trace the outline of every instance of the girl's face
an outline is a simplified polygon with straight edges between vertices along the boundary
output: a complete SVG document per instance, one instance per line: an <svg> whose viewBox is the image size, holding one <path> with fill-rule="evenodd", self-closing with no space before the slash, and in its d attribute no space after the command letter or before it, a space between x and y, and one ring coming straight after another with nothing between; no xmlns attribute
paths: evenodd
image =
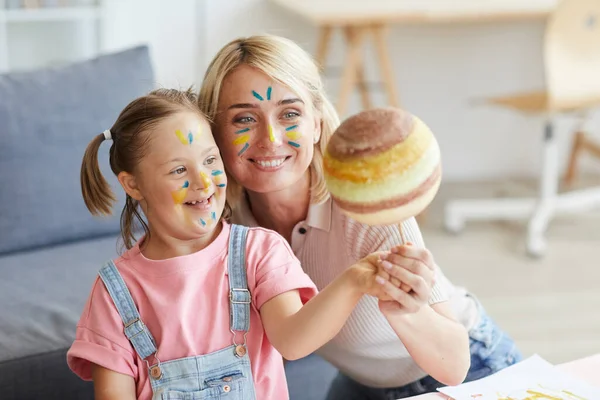
<svg viewBox="0 0 600 400"><path fill-rule="evenodd" d="M228 172L245 188L251 191L265 193L282 190L295 184L306 174L312 160L315 142L320 138L320 120L316 115L311 104L305 104L298 95L285 86L275 81L257 69L243 64L229 74L224 81L221 89L216 120L217 138ZM302 98L309 98L308 93L302 93Z"/></svg>
<svg viewBox="0 0 600 400"><path fill-rule="evenodd" d="M212 232L217 225L224 208L227 181L221 157L207 122L194 113L182 112L165 119L150 132L147 152L138 165L133 176L133 185L152 232L156 232L183 240L191 240Z"/></svg>

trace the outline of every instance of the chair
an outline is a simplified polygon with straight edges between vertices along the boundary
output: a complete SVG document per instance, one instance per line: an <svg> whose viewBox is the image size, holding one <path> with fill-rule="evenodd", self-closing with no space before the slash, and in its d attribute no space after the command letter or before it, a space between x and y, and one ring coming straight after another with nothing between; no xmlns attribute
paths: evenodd
<svg viewBox="0 0 600 400"><path fill-rule="evenodd" d="M594 157L600 159L600 143L594 140L582 130L578 130L574 135L566 173L564 179L564 183L567 188L572 187L577 177L578 173L577 166L578 168L578 161L581 155L585 152Z"/></svg>
<svg viewBox="0 0 600 400"><path fill-rule="evenodd" d="M541 116L546 120L542 143L543 157L540 174L539 191L537 198L457 199L447 203L445 209L445 226L449 231L458 232L464 227L466 220L528 219L526 248L529 255L539 257L545 253L546 241L544 236L548 223L556 212L565 211L573 212L600 206L600 187L558 194L559 171L558 152L553 121L566 114L576 114L583 117L592 109L600 104L600 0L562 0L550 16L546 26L544 41L544 59L546 90L487 99L486 103L531 115Z"/></svg>

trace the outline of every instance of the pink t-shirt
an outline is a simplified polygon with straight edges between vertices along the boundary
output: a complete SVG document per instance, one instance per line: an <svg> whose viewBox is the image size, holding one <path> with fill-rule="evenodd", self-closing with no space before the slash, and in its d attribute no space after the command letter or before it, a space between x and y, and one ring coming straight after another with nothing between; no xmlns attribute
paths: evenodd
<svg viewBox="0 0 600 400"><path fill-rule="evenodd" d="M224 222L222 231L212 244L197 253L158 261L146 259L136 246L114 261L129 290L143 320L156 341L160 360L165 361L210 353L232 345L232 335L229 329L229 283L227 273L227 246L231 227ZM316 287L305 273L285 240L275 232L261 228L250 228L247 238L246 254L248 286L252 297L250 328L247 336L248 350L258 399L289 399L287 385L281 356L268 340L261 321L259 310L265 302L282 293L298 289L304 303L317 293ZM146 364L136 353L123 331L123 323L102 281L96 278L76 331L76 338L67 355L68 366L82 379L91 380L90 362L135 378L138 399L150 399L152 395Z"/></svg>

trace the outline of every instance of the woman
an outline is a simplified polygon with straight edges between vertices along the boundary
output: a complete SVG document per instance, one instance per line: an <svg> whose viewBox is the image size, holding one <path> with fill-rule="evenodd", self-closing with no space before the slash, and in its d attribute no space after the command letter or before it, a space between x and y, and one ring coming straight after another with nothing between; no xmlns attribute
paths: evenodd
<svg viewBox="0 0 600 400"><path fill-rule="evenodd" d="M309 55L293 42L277 36L254 36L233 41L222 48L208 67L200 93L199 106L213 121L214 134L230 178L228 198L234 209L233 222L251 226L257 225L277 231L286 238L308 274L320 289L357 260L373 252L390 250L403 243L397 226L367 226L347 218L329 197L323 177L322 154L339 121L334 109L326 97L317 67ZM465 291L454 287L444 276L426 248L414 218L402 223L405 234L413 246L401 246L396 263L405 267L390 270L391 274L412 285L412 292L395 291L394 301L382 302L367 296L363 298L341 332L319 351L320 355L340 370L330 389L328 399L382 399L407 397L434 390L439 387L486 376L519 360L520 355L512 340L493 323L476 300ZM435 284L427 277L431 270L435 270Z"/></svg>

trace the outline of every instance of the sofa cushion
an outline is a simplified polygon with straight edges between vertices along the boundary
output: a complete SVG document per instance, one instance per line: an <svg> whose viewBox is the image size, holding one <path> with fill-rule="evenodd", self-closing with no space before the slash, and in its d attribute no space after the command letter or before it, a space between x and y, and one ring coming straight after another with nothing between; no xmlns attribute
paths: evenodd
<svg viewBox="0 0 600 400"><path fill-rule="evenodd" d="M0 254L111 234L119 231L118 219L124 198L122 190L114 190L119 198L115 215L109 218L98 218L90 215L82 199L79 180L81 162L86 146L94 136L111 127L124 105L153 89L153 74L148 48L142 45L135 48L56 68L0 75ZM116 189L121 189L108 166L109 143L101 145L99 157L104 175Z"/></svg>
<svg viewBox="0 0 600 400"><path fill-rule="evenodd" d="M77 324L98 272L105 262L118 256L121 249L121 241L115 236L89 240L20 253L0 256L0 325L0 365L6 361L65 348L70 346L74 339Z"/></svg>

